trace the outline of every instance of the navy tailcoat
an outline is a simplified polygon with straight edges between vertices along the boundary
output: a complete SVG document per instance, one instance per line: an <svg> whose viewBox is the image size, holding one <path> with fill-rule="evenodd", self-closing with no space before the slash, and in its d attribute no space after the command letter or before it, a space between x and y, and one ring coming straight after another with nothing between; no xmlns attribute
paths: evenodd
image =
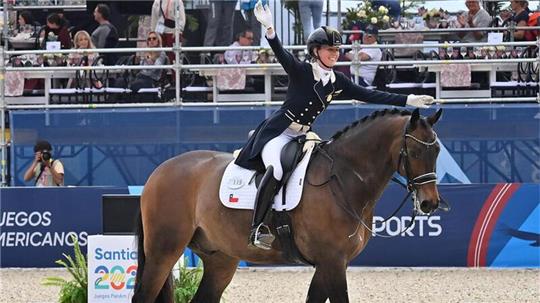
<svg viewBox="0 0 540 303"><path fill-rule="evenodd" d="M288 75L289 79L289 84L285 100L282 106L258 126L241 151L235 162L238 165L248 169L253 169L261 172L265 170L261 157L262 150L267 142L278 136L294 122L304 125L311 126L319 115L324 111L334 97L342 99L354 99L368 103L387 104L397 106L405 106L407 95L394 94L368 89L355 84L341 72L335 71L331 73L330 80L324 86L315 63L301 62L283 47L277 35L272 39L267 39L278 60Z"/></svg>

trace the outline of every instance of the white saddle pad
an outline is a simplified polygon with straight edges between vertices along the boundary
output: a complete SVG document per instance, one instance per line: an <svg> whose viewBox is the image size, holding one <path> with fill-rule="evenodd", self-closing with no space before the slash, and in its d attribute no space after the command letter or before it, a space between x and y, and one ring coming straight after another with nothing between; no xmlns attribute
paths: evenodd
<svg viewBox="0 0 540 303"><path fill-rule="evenodd" d="M257 190L254 179L255 171L243 168L235 164L233 159L226 168L221 181L219 192L220 199L223 205L229 208L242 209L254 209L254 206ZM306 153L292 174L287 184L285 204L283 202L283 188L281 188L274 200L273 209L277 211L288 211L293 209L298 205L302 195L303 186L308 163L313 149L311 148Z"/></svg>

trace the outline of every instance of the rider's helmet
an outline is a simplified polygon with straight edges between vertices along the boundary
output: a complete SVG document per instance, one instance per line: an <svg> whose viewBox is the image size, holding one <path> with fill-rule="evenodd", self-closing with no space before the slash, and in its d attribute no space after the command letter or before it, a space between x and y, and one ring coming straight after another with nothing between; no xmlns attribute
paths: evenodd
<svg viewBox="0 0 540 303"><path fill-rule="evenodd" d="M317 58L315 51L316 48L324 45L331 46L339 47L342 43L341 36L340 32L333 28L332 27L322 26L310 34L308 38L307 43L308 52L313 58Z"/></svg>

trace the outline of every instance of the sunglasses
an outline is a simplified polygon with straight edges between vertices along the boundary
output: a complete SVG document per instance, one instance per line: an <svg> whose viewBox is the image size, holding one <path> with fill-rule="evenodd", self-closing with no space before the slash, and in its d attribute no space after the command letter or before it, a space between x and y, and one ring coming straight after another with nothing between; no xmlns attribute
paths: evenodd
<svg viewBox="0 0 540 303"><path fill-rule="evenodd" d="M149 37L148 36L147 41L157 40L157 37Z"/></svg>

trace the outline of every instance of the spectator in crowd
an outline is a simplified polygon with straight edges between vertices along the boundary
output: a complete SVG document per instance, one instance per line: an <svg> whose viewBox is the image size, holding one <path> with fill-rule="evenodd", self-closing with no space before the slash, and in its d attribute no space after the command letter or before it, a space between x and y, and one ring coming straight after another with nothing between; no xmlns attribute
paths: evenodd
<svg viewBox="0 0 540 303"><path fill-rule="evenodd" d="M457 20L460 28L476 28L487 27L491 24L492 19L488 12L483 9L480 5L479 0L466 0L465 4L469 12L459 15ZM471 43L476 42L487 42L487 33L483 31L473 31L471 32L462 32L458 34L461 39L461 42Z"/></svg>
<svg viewBox="0 0 540 303"><path fill-rule="evenodd" d="M465 56L465 59L476 59L476 55L473 47L468 47L467 50L467 52Z"/></svg>
<svg viewBox="0 0 540 303"><path fill-rule="evenodd" d="M243 50L235 49L233 50L227 50L224 55L225 61L229 64L247 64L251 63L254 57L254 52L251 50ZM254 35L251 29L247 29L237 34L237 40L229 46L239 47L237 46L251 46L254 39Z"/></svg>
<svg viewBox="0 0 540 303"><path fill-rule="evenodd" d="M252 30L253 34L253 45L260 45L261 31L261 27L259 23L256 19L254 13L255 4L256 4L258 0L241 0L241 4L240 8L244 11L246 17L246 21L248 26Z"/></svg>
<svg viewBox="0 0 540 303"><path fill-rule="evenodd" d="M304 1L299 1L299 5L300 17L302 24L304 39L306 42L310 34L313 30L318 28L321 26L321 22L323 6L323 0L302 0Z"/></svg>
<svg viewBox="0 0 540 303"><path fill-rule="evenodd" d="M351 66L351 74L354 80L356 74L358 74L358 78L359 80L358 84L364 87L372 85L378 66L376 65L361 65L360 68L354 67L356 66ZM380 61L382 57L382 53L380 48L364 48L359 50L358 56L358 60L363 62L374 61ZM362 39L362 44L370 45L377 44L378 34L378 28L374 25L371 24L366 26ZM353 61L353 54L354 53L350 52L346 54L347 59Z"/></svg>
<svg viewBox="0 0 540 303"><path fill-rule="evenodd" d="M34 159L31 165L24 174L24 180L27 181L34 180L34 185L38 187L51 186L64 186L64 168L62 162L57 159L53 159L51 154L52 150L51 144L47 141L43 140L38 140L34 147Z"/></svg>
<svg viewBox="0 0 540 303"><path fill-rule="evenodd" d="M70 53L68 57L69 57L69 61L71 65L92 66L94 59L99 55L95 52L89 52L85 53ZM73 40L74 48L77 49L94 49L96 48L92 41L91 37L89 33L83 30L77 32L74 36Z"/></svg>
<svg viewBox="0 0 540 303"><path fill-rule="evenodd" d="M70 35L65 23L64 19L60 17L57 13L51 13L47 18L46 26L44 32L44 37L42 44L42 48L45 49L47 45L47 42L55 41L59 41L62 49L70 49L72 44Z"/></svg>
<svg viewBox="0 0 540 303"><path fill-rule="evenodd" d="M163 47L172 47L176 41L174 35L176 26L175 19L175 0L154 0L151 15L151 31L154 31L161 35ZM179 9L178 13L179 17L179 23L180 37L179 41L182 42L182 33L183 33L186 21L185 8L182 0L179 0ZM175 58L174 52L168 52L167 55L171 63Z"/></svg>
<svg viewBox="0 0 540 303"><path fill-rule="evenodd" d="M91 36L93 44L98 48L116 48L118 45L118 41L119 37L118 32L116 28L110 21L110 8L105 4L98 4L94 11L94 19L99 25L93 32ZM104 55L104 65L114 65L118 56L117 54L112 53L108 53Z"/></svg>
<svg viewBox="0 0 540 303"><path fill-rule="evenodd" d="M73 66L89 66L93 65L94 61L97 57L99 53L93 52L85 52L83 53L70 53L68 56L68 63ZM75 49L95 49L95 46L92 41L89 33L83 30L81 30L74 35L73 42ZM100 88L104 85L99 81L97 80L93 82L95 88ZM67 87L73 87L74 78L68 81ZM83 86L90 87L90 83L85 83ZM84 71L76 71L82 73Z"/></svg>
<svg viewBox="0 0 540 303"><path fill-rule="evenodd" d="M26 11L19 12L18 23L18 32L21 33L31 33L35 31L33 17L30 11Z"/></svg>
<svg viewBox="0 0 540 303"><path fill-rule="evenodd" d="M232 1L230 0L211 0L207 26L204 39L204 46L227 46L231 44L232 39L233 27L232 29L234 12L237 0Z"/></svg>
<svg viewBox="0 0 540 303"><path fill-rule="evenodd" d="M529 15L530 11L528 8L528 1L520 1L512 0L510 4L511 4L511 8L513 13L513 20L518 28L519 27L528 26ZM514 41L526 41L526 30L515 30L514 33Z"/></svg>
<svg viewBox="0 0 540 303"><path fill-rule="evenodd" d="M142 88L149 88L154 87L154 84L161 79L161 75L166 71L162 69L143 69L145 70L140 70L135 79L130 85L130 89L134 92L138 92ZM150 52L146 52L140 62L141 65L166 65L168 62L168 58L164 51L151 51ZM147 48L157 48L162 47L162 41L160 36L156 31L152 31L148 33L147 40Z"/></svg>
<svg viewBox="0 0 540 303"><path fill-rule="evenodd" d="M459 47L453 47L452 50L452 54L451 52L450 58L454 60L458 60L463 59L463 55L461 53L461 48Z"/></svg>

